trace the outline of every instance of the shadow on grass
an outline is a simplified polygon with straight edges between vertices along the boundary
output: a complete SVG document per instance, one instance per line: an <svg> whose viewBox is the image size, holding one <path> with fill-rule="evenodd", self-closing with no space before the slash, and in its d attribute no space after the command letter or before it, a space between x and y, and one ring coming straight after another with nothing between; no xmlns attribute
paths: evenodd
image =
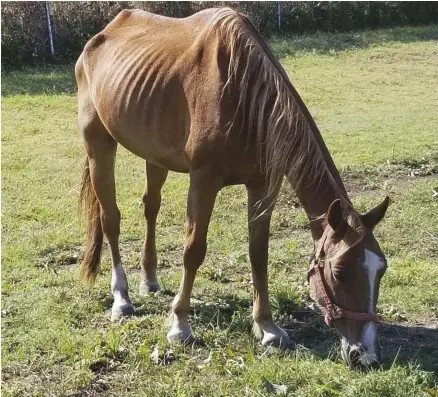
<svg viewBox="0 0 438 397"><path fill-rule="evenodd" d="M381 346L384 358L381 369L389 369L394 363L400 366L416 365L419 369L433 373L438 377L438 328L435 323L430 326L387 323L378 326ZM340 345L339 338L335 331L325 324L322 315L311 310L306 306L284 296L280 296L278 301L280 309L273 312L278 324L288 332L296 343L308 349L310 353L316 357L338 361ZM253 299L244 299L229 295L219 295L212 301L195 300L191 306L191 315L194 329L202 329L212 325L236 333L249 334L252 330L251 308ZM169 313L174 294L170 291L165 291L158 296L146 302L135 299L136 312L135 316ZM109 294L101 299L105 309L110 310L112 303L112 298Z"/></svg>
<svg viewBox="0 0 438 397"><path fill-rule="evenodd" d="M430 25L432 26L408 27L400 27L388 29L371 30L343 33L325 33L307 34L293 37L289 36L273 38L270 43L274 51L278 58L282 58L288 55L293 55L300 52L310 52L320 54L330 54L345 50L362 49L381 45L392 42L407 43L423 41L438 40L438 25Z"/></svg>
<svg viewBox="0 0 438 397"><path fill-rule="evenodd" d="M1 93L2 97L6 97L14 95L58 95L62 94L73 95L76 93L76 83L74 75L74 65L66 65L64 66L54 66L50 67L26 69L2 74L2 80Z"/></svg>
<svg viewBox="0 0 438 397"><path fill-rule="evenodd" d="M393 362L399 365L407 365L412 362L418 365L419 369L432 372L438 377L438 327L418 326L414 326L398 324L385 324L380 327L380 339L383 349L385 359L384 364L384 368L389 368Z"/></svg>
<svg viewBox="0 0 438 397"><path fill-rule="evenodd" d="M381 368L384 370L390 369L393 364L409 367L413 364L421 370L434 373L438 377L438 327L433 328L425 326L414 326L399 324L385 324L379 326L379 335L382 348L383 359ZM339 354L330 354L334 351L339 351L340 347L339 339L335 332L327 327L324 322L322 316L318 316L312 315L304 321L297 324L293 327L292 333L297 343L302 345L310 350L312 354L322 359L331 358L335 360L339 360Z"/></svg>
<svg viewBox="0 0 438 397"><path fill-rule="evenodd" d="M407 366L413 363L419 366L419 369L431 372L438 375L438 327L415 326L387 323L379 326L379 332L384 358L382 368L389 369L394 362L398 365ZM339 338L334 330L328 327L324 322L323 317L303 305L299 305L293 300L281 296L280 305L287 310L275 314L278 324L289 332L295 341L309 350L314 355L323 359L330 358L338 360L340 354L333 354L340 346ZM201 305L194 305L192 312L195 322L201 326L214 323L222 328L227 328L235 332L250 332L252 327L252 321L248 316L252 303L251 299L242 299L227 295L222 295L217 298L214 305L209 306Z"/></svg>
<svg viewBox="0 0 438 397"><path fill-rule="evenodd" d="M383 358L382 369L389 369L393 363L402 366L408 366L413 363L422 370L432 372L438 376L438 325L424 326L414 326L407 324L385 323L378 326ZM334 330L329 328L324 322L323 317L305 308L291 313L296 321L290 324L286 323L279 323L283 328L291 330L296 342L309 349L316 356L324 359L331 356L334 349L338 350L340 345L339 338Z"/></svg>

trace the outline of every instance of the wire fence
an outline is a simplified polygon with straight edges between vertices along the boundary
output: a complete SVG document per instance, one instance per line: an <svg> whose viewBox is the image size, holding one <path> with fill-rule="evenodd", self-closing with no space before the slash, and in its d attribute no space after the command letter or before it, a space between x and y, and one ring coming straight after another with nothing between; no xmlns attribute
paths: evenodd
<svg viewBox="0 0 438 397"><path fill-rule="evenodd" d="M87 40L98 32L124 8L137 8L172 17L185 17L206 8L227 6L247 14L263 35L285 35L319 31L339 32L360 29L393 26L438 23L438 2L432 2L310 2L223 2L182 1L178 2L164 1L139 2L129 1L68 2L64 1L13 2L4 0L1 4L2 16L1 47L3 68L15 68L48 62L72 62L77 58Z"/></svg>

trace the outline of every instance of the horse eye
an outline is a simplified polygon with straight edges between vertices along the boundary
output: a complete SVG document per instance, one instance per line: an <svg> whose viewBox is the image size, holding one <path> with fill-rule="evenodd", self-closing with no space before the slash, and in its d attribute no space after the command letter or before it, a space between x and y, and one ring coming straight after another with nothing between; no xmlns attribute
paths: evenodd
<svg viewBox="0 0 438 397"><path fill-rule="evenodd" d="M347 278L347 273L344 268L345 267L336 267L336 266L332 268L332 272L335 279L340 282L345 282Z"/></svg>

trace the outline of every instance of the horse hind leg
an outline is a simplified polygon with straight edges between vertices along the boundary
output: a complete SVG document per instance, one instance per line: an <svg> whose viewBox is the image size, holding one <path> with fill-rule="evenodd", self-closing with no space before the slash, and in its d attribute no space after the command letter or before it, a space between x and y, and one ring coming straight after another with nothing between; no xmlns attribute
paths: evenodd
<svg viewBox="0 0 438 397"><path fill-rule="evenodd" d="M157 263L156 240L156 222L161 203L161 189L166 180L168 174L168 170L154 165L150 163L146 162L146 173L147 185L143 196L144 210L144 214L146 222L146 232L145 241L140 262L141 267L140 284L139 290L140 294L144 296L151 292L155 292L161 289L157 279Z"/></svg>
<svg viewBox="0 0 438 397"><path fill-rule="evenodd" d="M123 316L132 315L134 312L134 308L129 296L127 279L122 264L119 249L120 219L120 213L116 201L115 178L114 174L115 158L117 147L117 143L106 130L98 117L96 112L89 108L88 112L83 113L84 117L78 119L84 138L88 159L90 178L91 184L100 207L100 218L102 230L108 241L110 247L112 259L112 267L111 290L114 297L114 302L112 307L111 318L112 321L116 320Z"/></svg>

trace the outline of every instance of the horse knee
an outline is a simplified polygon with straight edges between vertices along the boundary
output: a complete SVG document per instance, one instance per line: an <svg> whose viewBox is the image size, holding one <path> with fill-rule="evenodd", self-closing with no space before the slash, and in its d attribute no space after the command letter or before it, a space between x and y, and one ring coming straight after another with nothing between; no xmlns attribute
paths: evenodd
<svg viewBox="0 0 438 397"><path fill-rule="evenodd" d="M194 241L189 242L186 246L184 250L184 267L194 269L195 271L199 268L203 261L206 255L207 245L205 240L199 241L194 240Z"/></svg>

